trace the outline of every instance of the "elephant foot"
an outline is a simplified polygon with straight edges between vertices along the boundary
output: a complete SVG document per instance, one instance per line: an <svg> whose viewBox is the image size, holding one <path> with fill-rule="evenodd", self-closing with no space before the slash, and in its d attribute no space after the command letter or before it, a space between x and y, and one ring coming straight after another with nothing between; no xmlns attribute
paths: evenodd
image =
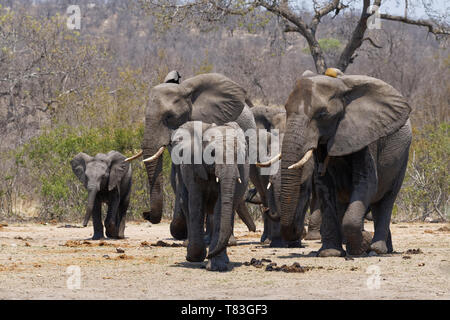
<svg viewBox="0 0 450 320"><path fill-rule="evenodd" d="M287 247L290 248L303 248L302 243L301 245L301 240L296 240L298 241L294 241L288 242Z"/></svg>
<svg viewBox="0 0 450 320"><path fill-rule="evenodd" d="M375 242L370 245L370 250L376 253L377 254L384 254L388 253L388 249L385 241L380 240Z"/></svg>
<svg viewBox="0 0 450 320"><path fill-rule="evenodd" d="M152 224L156 224L160 223L161 219L161 215L153 213L152 211L145 211L147 212L143 212L143 214L142 214L144 219L152 223Z"/></svg>
<svg viewBox="0 0 450 320"><path fill-rule="evenodd" d="M288 247L288 243L287 242L280 238L275 238L270 241L270 247L273 248L286 248Z"/></svg>
<svg viewBox="0 0 450 320"><path fill-rule="evenodd" d="M309 230L305 238L303 239L308 240L320 240L321 238L320 231L318 230Z"/></svg>
<svg viewBox="0 0 450 320"><path fill-rule="evenodd" d="M117 229L114 223L107 223L109 224L105 224L105 233L108 238L116 239L118 238L118 234Z"/></svg>
<svg viewBox="0 0 450 320"><path fill-rule="evenodd" d="M173 237L177 240L183 240L187 238L187 230L186 221L183 219L173 219L170 225L170 232Z"/></svg>
<svg viewBox="0 0 450 320"><path fill-rule="evenodd" d="M271 241L269 238L267 238L263 241L262 242L263 244L270 245Z"/></svg>
<svg viewBox="0 0 450 320"><path fill-rule="evenodd" d="M263 233L260 239L261 244L262 243L266 243L264 242L268 239L268 235L265 233Z"/></svg>
<svg viewBox="0 0 450 320"><path fill-rule="evenodd" d="M341 257L345 256L345 252L342 250L341 250L330 248L326 249L320 249L317 256L320 257Z"/></svg>
<svg viewBox="0 0 450 320"><path fill-rule="evenodd" d="M373 235L371 232L366 231L362 231L362 251L364 252L368 252L370 248L370 245L372 241Z"/></svg>
<svg viewBox="0 0 450 320"><path fill-rule="evenodd" d="M94 232L94 234L91 239L94 240L98 240L105 239L103 232Z"/></svg>
<svg viewBox="0 0 450 320"><path fill-rule="evenodd" d="M187 250L186 260L190 262L201 262L205 260L206 256L206 247L203 242L201 238L199 239L190 239L190 241L188 241Z"/></svg>
<svg viewBox="0 0 450 320"><path fill-rule="evenodd" d="M206 268L208 271L218 271L222 272L224 271L228 271L229 258L227 257L226 253L222 253L218 255L209 259L207 263Z"/></svg>
<svg viewBox="0 0 450 320"><path fill-rule="evenodd" d="M237 245L237 241L235 237L233 236L235 235L231 235L228 242L228 246L235 246Z"/></svg>

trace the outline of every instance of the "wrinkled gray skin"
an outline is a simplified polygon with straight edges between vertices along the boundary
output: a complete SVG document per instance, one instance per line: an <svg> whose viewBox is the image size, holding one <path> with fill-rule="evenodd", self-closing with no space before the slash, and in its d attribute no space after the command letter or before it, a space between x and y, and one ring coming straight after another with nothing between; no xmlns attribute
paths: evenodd
<svg viewBox="0 0 450 320"><path fill-rule="evenodd" d="M186 215L183 210L183 206L181 204L183 197L187 197L182 193L186 192L184 188L179 187L179 180L176 175L179 174L179 170L176 165L172 164L171 179L172 187L176 195L172 221L170 225L170 232L173 237L178 240L184 240L188 238L188 232L187 228ZM256 226L243 200L236 209L236 212L241 219L246 225L249 231L256 232ZM205 221L206 232L205 237L205 243L210 244L212 233L212 218L211 220L207 214ZM236 245L236 240L232 232L229 242L229 245Z"/></svg>
<svg viewBox="0 0 450 320"><path fill-rule="evenodd" d="M270 176L261 174L261 168L256 168L256 171L250 171L251 180L258 192L260 204L264 207L263 217L264 223L264 230L261 238L261 242L270 241L270 247L301 247L301 238L294 241L284 241L281 236L279 217L281 182L280 170L274 175ZM279 134L280 144L285 131L286 115L285 108L261 106L257 106L250 109L254 115L256 124L258 129L268 131L267 138L267 149L265 152L270 152L272 139L278 139L278 135L275 135L275 132L270 133L270 130L277 129ZM299 213L295 220L299 223L298 228L303 229L303 218L304 210L299 208ZM305 184L305 190L310 190L310 180L307 185ZM261 145L258 142L258 147Z"/></svg>
<svg viewBox="0 0 450 320"><path fill-rule="evenodd" d="M177 140L172 142L172 152L184 153L191 149L192 158L190 162L176 165L178 182L177 190L181 190L181 202L182 210L186 215L188 233L187 260L193 262L202 262L206 257L209 259L206 268L211 271L224 271L228 269L229 259L226 252L226 247L233 229L234 212L240 204L244 204L243 197L248 184L249 167L248 163L240 164L221 164L217 163L209 164L194 164L193 157L195 144L193 139L197 139L197 146L202 147L201 153L210 142L203 142L194 133L193 122L188 122L180 127L180 129L187 129L191 136L191 141ZM219 130L223 136L224 154L228 150L234 150L235 160L237 155L237 150L241 150L246 158L246 142L244 137L226 140L227 130L241 130L236 123L230 123L222 126L218 126L202 123L202 133L207 134L213 130ZM206 256L206 248L204 237L204 229L205 215L213 215L212 224L212 233L208 256ZM235 142L240 145L242 149L234 148Z"/></svg>
<svg viewBox="0 0 450 320"><path fill-rule="evenodd" d="M362 255L367 249L372 254L382 254L393 251L389 225L393 206L405 174L411 137L411 131L409 119L410 107L398 91L382 81L371 77L356 75L340 75L336 78L322 75L315 75L309 72L298 81L285 106L287 113L287 127L283 142L281 170L281 221L282 235L286 240L295 239L298 233L294 220L297 204L301 199L301 184L314 174L317 195L321 201L322 220L321 229L322 245L318 256L340 256L345 254L342 244L345 237L347 255ZM364 247L362 239L363 219L370 205L374 222L375 233L369 248ZM314 155L301 169L287 169L301 159L309 149L314 149ZM328 155L329 160L327 169L322 176L320 171Z"/></svg>
<svg viewBox="0 0 450 320"><path fill-rule="evenodd" d="M251 105L251 101L246 98L244 102L240 101L243 89L235 83L221 75L217 74L210 74L199 79L196 77L190 79L181 86L176 87L179 91L166 93L164 87L155 87L153 91L162 96L156 101L162 101L171 97L165 96L171 94L175 96L180 95L177 99L184 99L185 91L185 85L193 91L192 95L199 95L199 97L186 97L187 103L194 101L193 108L199 109L202 112L194 112L193 120L201 121L207 123L211 123L212 119L218 119L217 114L211 116L211 112L215 112L216 108L222 108L222 105L227 105L221 111L229 113L227 108L241 108L243 102L244 106L236 121L244 130L250 129L255 127L253 116L249 110L247 104ZM172 163L171 174L171 185L176 196L173 217L170 227L170 232L175 239L182 240L187 239L187 226L185 214L180 203L182 195L182 190L178 188L177 171ZM256 227L245 205L240 205L237 209L238 215L247 226L250 231L256 231ZM165 84L174 84L179 85L181 82L181 75L175 70L168 73L164 81ZM153 210L148 213L144 213L144 217L153 223L159 222L159 216L151 213L156 211ZM209 243L211 239L209 226L210 222L206 220L207 230L205 237L205 241ZM159 116L157 111L163 106L150 104L146 108L156 108L155 116ZM179 112L179 100L177 103L173 103L173 114ZM235 244L236 241L233 235L230 238L230 244ZM195 85L188 83L192 81ZM231 116L228 113L227 118ZM146 131L150 132L151 128ZM234 115L230 118L234 119Z"/></svg>
<svg viewBox="0 0 450 320"><path fill-rule="evenodd" d="M218 125L222 125L228 122L235 121L244 131L255 126L254 118L248 106L252 104L247 97L245 90L239 85L223 75L214 73L199 75L185 80L179 84L179 76L172 71L165 80L168 82L153 87L150 93L150 98L146 108L144 136L142 146L144 159L151 156L162 146L169 146L172 132L188 121L201 121L205 123L214 123ZM162 177L161 173L163 157L162 156L156 161L145 163L150 187L150 211L144 213L144 218L153 223L159 223L162 216L163 201L162 188ZM182 214L177 214L171 225L171 233L176 238L185 237L186 225Z"/></svg>
<svg viewBox="0 0 450 320"><path fill-rule="evenodd" d="M88 191L88 197L85 216L83 224L86 227L91 216L93 217L93 222L94 234L92 239L96 240L104 238L103 226L101 212L101 207L102 203L107 203L108 207L107 215L105 219L105 226L107 238L124 238L125 222L125 217L130 200L132 180L132 173L130 164L124 161L126 157L116 151L111 151L107 154L98 153L94 158L84 153L77 154L71 161L71 166L74 173Z"/></svg>

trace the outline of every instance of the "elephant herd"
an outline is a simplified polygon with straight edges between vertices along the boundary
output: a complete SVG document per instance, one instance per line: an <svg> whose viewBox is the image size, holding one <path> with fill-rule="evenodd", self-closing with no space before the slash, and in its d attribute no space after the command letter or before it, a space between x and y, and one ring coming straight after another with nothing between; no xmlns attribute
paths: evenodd
<svg viewBox="0 0 450 320"><path fill-rule="evenodd" d="M170 227L172 236L187 243L187 261L198 262L208 259L206 270L223 271L228 269L227 244L234 239L233 232L235 211L251 231L256 231L255 225L248 211L246 202L259 204L263 210L264 230L261 240L277 247L299 247L304 234L305 215L310 207L311 216L306 239L321 239L322 244L317 256L372 255L393 252L390 223L393 206L404 178L412 136L409 116L411 109L403 96L392 87L379 79L358 75L345 75L339 69L329 68L323 76L307 71L300 77L283 108L276 107L254 106L243 88L223 75L214 73L198 75L183 81L177 71L170 72L162 84L152 87L145 113L145 126L141 152L129 159L115 151L93 157L80 153L71 162L73 171L88 190L88 200L84 226L93 217L94 239L103 238L103 224L101 218L101 202L108 202L108 210L105 221L106 237L124 238L125 218L131 194L131 167L129 162L142 156L148 176L150 199L150 209L143 217L153 223L159 223L163 213L162 170L164 151L168 149L172 161L171 184L175 194L174 212ZM373 237L367 241L364 229L364 218L370 212L375 227ZM250 181L255 188L248 190Z"/></svg>

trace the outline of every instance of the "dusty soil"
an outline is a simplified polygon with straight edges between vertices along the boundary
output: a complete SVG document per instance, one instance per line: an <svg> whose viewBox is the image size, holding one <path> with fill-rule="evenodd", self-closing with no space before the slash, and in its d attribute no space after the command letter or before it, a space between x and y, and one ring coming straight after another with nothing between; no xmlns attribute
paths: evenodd
<svg viewBox="0 0 450 320"><path fill-rule="evenodd" d="M67 228L63 225L15 224L0 227L0 299L7 299L450 299L450 229L448 224L393 224L392 229L395 253L390 255L349 259L341 258L316 258L309 254L320 248L319 241L303 241L305 248L274 249L259 243L262 225L258 224L258 233L248 232L244 225L237 224L235 234L239 244L228 249L232 270L223 273L209 272L204 269L205 263L190 263L185 260L186 248L176 245L164 247L151 245L161 240L167 244L182 244L170 237L168 221L157 225L142 223L128 223L125 233L128 238L121 240L87 241L92 234L92 227L82 228ZM78 266L80 271L80 288L77 290L76 271L69 266ZM266 266L272 263L271 271L266 271ZM371 230L371 223L365 228Z"/></svg>

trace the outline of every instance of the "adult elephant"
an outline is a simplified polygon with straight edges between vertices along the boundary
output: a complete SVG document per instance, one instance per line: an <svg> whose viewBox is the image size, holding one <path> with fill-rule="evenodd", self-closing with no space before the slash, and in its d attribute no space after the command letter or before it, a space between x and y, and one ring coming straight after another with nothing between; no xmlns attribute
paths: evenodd
<svg viewBox="0 0 450 320"><path fill-rule="evenodd" d="M197 122L188 122L180 127L171 144L173 157L179 182L177 188L182 190L182 200L180 204L187 218L188 236L187 254L186 259L193 262L202 262L206 256L206 250L204 238L204 225L205 217L209 216L212 223L209 246L207 270L216 271L226 271L229 260L226 251L226 247L233 230L234 213L244 201L243 196L247 187L249 171L245 137L240 128L234 121L222 126ZM210 142L203 141L201 135L212 137ZM201 158L196 159L197 155L210 157L208 162Z"/></svg>
<svg viewBox="0 0 450 320"><path fill-rule="evenodd" d="M318 75L308 72L298 80L285 105L287 116L287 128L282 147L281 174L281 225L283 237L287 240L298 238L298 231L293 222L299 198L301 184L314 174L317 195L321 199L322 223L321 227L322 245L318 256L340 256L344 254L342 243L345 238L347 253L351 255L362 255L366 249L362 244L363 218L370 205L374 222L375 232L369 250L378 255L393 251L389 225L393 206L404 177L408 159L408 152L412 137L409 116L411 108L400 93L385 82L371 77L359 75L345 75L337 69L328 69L325 75Z"/></svg>
<svg viewBox="0 0 450 320"><path fill-rule="evenodd" d="M203 74L187 79L180 83L177 71L171 71L163 83L152 88L145 112L145 122L144 137L142 145L142 152L148 177L150 194L150 211L144 213L144 218L153 223L160 223L163 207L162 178L161 174L164 150L169 145L172 133L183 124L189 121L201 121L205 123L220 125L234 121L245 131L256 127L253 115L250 110L251 103L247 96L246 91L238 84L221 74L215 73ZM187 225L182 222L172 221L171 231L177 234L184 234L184 230L176 230L178 225L182 229Z"/></svg>
<svg viewBox="0 0 450 320"><path fill-rule="evenodd" d="M263 207L264 230L261 239L261 243L269 239L271 247L296 247L301 245L300 238L295 241L291 241L287 242L282 239L280 229L280 217L279 213L280 209L281 175L279 168L273 175L262 175L259 168L256 173L254 171L251 179L259 195L259 199L260 203ZM264 153L270 152L271 146L271 137L276 138L281 145L286 128L286 110L282 107L254 106L251 110L255 118L256 125L259 130L267 130L267 149ZM312 205L311 209L314 213L311 218L306 239L312 240L314 235L318 234L320 227L320 223L310 223L317 219L312 218L318 215L320 221L320 210L314 210ZM299 206L297 214L296 220L300 229L303 229L304 215L311 202L307 201ZM312 178L303 184L302 190L310 194ZM256 166L267 167L274 164L269 161L267 164L261 163ZM279 130L274 137L270 132L274 129ZM255 192L250 191L248 194L254 196ZM249 198L249 202L254 201ZM318 238L320 240L320 233Z"/></svg>

